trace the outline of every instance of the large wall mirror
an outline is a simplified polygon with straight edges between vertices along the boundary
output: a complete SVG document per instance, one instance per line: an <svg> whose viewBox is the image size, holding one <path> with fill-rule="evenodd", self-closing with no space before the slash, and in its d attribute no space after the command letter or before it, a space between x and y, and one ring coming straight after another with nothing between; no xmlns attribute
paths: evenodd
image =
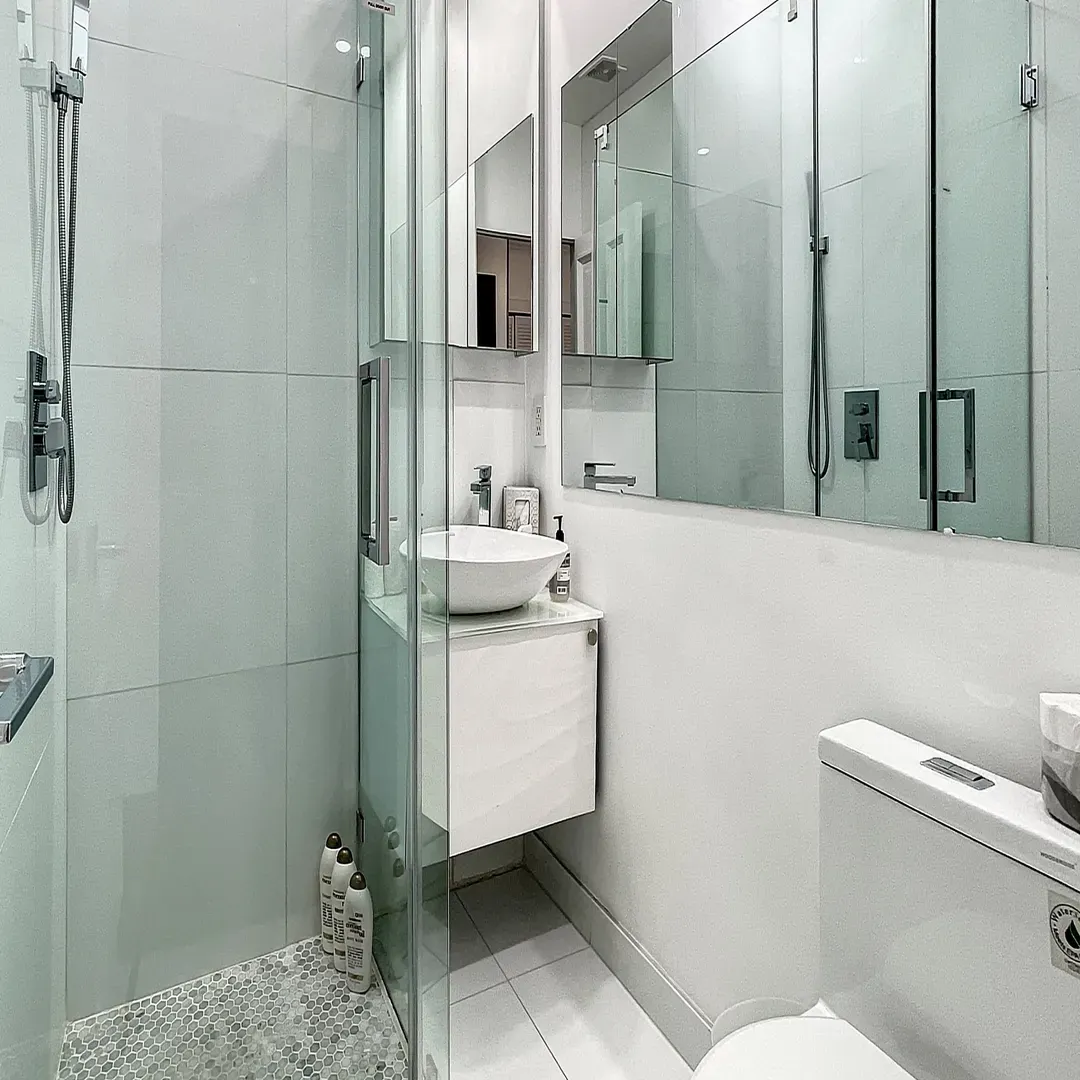
<svg viewBox="0 0 1080 1080"><path fill-rule="evenodd" d="M446 219L447 288L442 289L443 252L432 245L421 253L421 291L427 327L441 325L439 305L445 297L448 339L451 346L507 350L519 353L534 352L537 194L536 175L539 86L539 24L537 0L447 0L446 187L440 181L441 169L424 170L423 201L432 223ZM407 335L408 253L406 186L409 147L403 137L408 85L406 20L387 18L383 32L367 48L385 72L381 85L361 85L361 102L371 106L371 123L383 125L384 138L370 142L375 149L364 166L373 172L372 192L385 192L384 205L364 209L382 224L381 244L371 243L361 256L361 274L370 274L374 310L363 313L370 343L404 341ZM433 100L429 114L421 117L426 152L439 153L442 146L440 104Z"/></svg>
<svg viewBox="0 0 1080 1080"><path fill-rule="evenodd" d="M536 235L536 118L539 96L539 25L537 0L448 0L447 16L450 56L448 86L448 172L449 340L451 345L529 353L534 350Z"/></svg>
<svg viewBox="0 0 1080 1080"><path fill-rule="evenodd" d="M1038 100L1058 84L1028 70L1040 62L1027 0L935 0L931 35L924 0L779 0L710 21L711 41L683 42L669 2L660 0L583 67L562 89L563 483L606 491L1032 541L1080 544L1080 462L1069 427L1071 384L1054 371L1080 367L1075 347L1048 322L1046 294L1075 310L1076 283L1047 263L1048 220L1066 221L1074 238L1080 213L1032 150L1034 132L1070 161L1080 158L1080 131Z"/></svg>

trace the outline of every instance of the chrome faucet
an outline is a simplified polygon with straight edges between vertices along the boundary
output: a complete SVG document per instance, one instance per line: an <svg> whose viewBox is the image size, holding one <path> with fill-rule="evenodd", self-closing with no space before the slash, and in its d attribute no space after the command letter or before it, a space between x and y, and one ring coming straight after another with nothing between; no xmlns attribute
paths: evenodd
<svg viewBox="0 0 1080 1080"><path fill-rule="evenodd" d="M610 475L597 473L597 468L614 468L616 463L600 462L584 462L584 488L588 490L595 490L598 484L631 487L635 486L637 482L637 477L630 475Z"/></svg>
<svg viewBox="0 0 1080 1080"><path fill-rule="evenodd" d="M491 487L492 467L488 465L481 465L474 468L479 474L478 480L472 483L470 489L472 493L479 496L478 525L483 526L491 526Z"/></svg>

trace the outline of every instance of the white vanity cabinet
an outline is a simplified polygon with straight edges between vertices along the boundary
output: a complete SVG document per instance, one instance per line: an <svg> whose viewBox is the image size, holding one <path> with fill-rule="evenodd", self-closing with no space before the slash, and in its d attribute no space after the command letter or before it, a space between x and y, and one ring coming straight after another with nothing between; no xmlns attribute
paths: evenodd
<svg viewBox="0 0 1080 1080"><path fill-rule="evenodd" d="M424 812L444 828L447 780L449 784L449 854L455 855L591 811L595 808L596 768L597 662L601 612L575 600L556 605L544 595L511 612L450 617L449 679L443 680L438 662L424 663L423 713L432 720L422 724ZM399 630L404 624L404 602L396 596L369 601L369 605ZM435 662L442 651L443 626L434 622L425 628L425 644ZM449 778L444 772L445 695L449 683Z"/></svg>

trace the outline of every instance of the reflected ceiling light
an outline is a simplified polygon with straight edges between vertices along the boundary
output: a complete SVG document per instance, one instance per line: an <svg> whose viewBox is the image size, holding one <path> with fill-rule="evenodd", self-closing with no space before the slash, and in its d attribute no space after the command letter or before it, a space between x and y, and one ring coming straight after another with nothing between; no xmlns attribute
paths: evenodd
<svg viewBox="0 0 1080 1080"><path fill-rule="evenodd" d="M702 147L697 150L697 155L703 157L709 155L712 150L708 147Z"/></svg>
<svg viewBox="0 0 1080 1080"><path fill-rule="evenodd" d="M338 51L343 54L350 52L352 47L350 42L343 39L336 40L335 46Z"/></svg>

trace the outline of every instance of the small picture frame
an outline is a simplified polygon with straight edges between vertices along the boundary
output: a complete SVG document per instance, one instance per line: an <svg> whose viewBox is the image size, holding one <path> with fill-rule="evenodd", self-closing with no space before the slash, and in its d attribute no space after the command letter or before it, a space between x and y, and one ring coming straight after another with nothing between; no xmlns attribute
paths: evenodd
<svg viewBox="0 0 1080 1080"><path fill-rule="evenodd" d="M508 530L532 534L536 534L540 531L539 490L533 487L506 486L503 492L503 527Z"/></svg>

